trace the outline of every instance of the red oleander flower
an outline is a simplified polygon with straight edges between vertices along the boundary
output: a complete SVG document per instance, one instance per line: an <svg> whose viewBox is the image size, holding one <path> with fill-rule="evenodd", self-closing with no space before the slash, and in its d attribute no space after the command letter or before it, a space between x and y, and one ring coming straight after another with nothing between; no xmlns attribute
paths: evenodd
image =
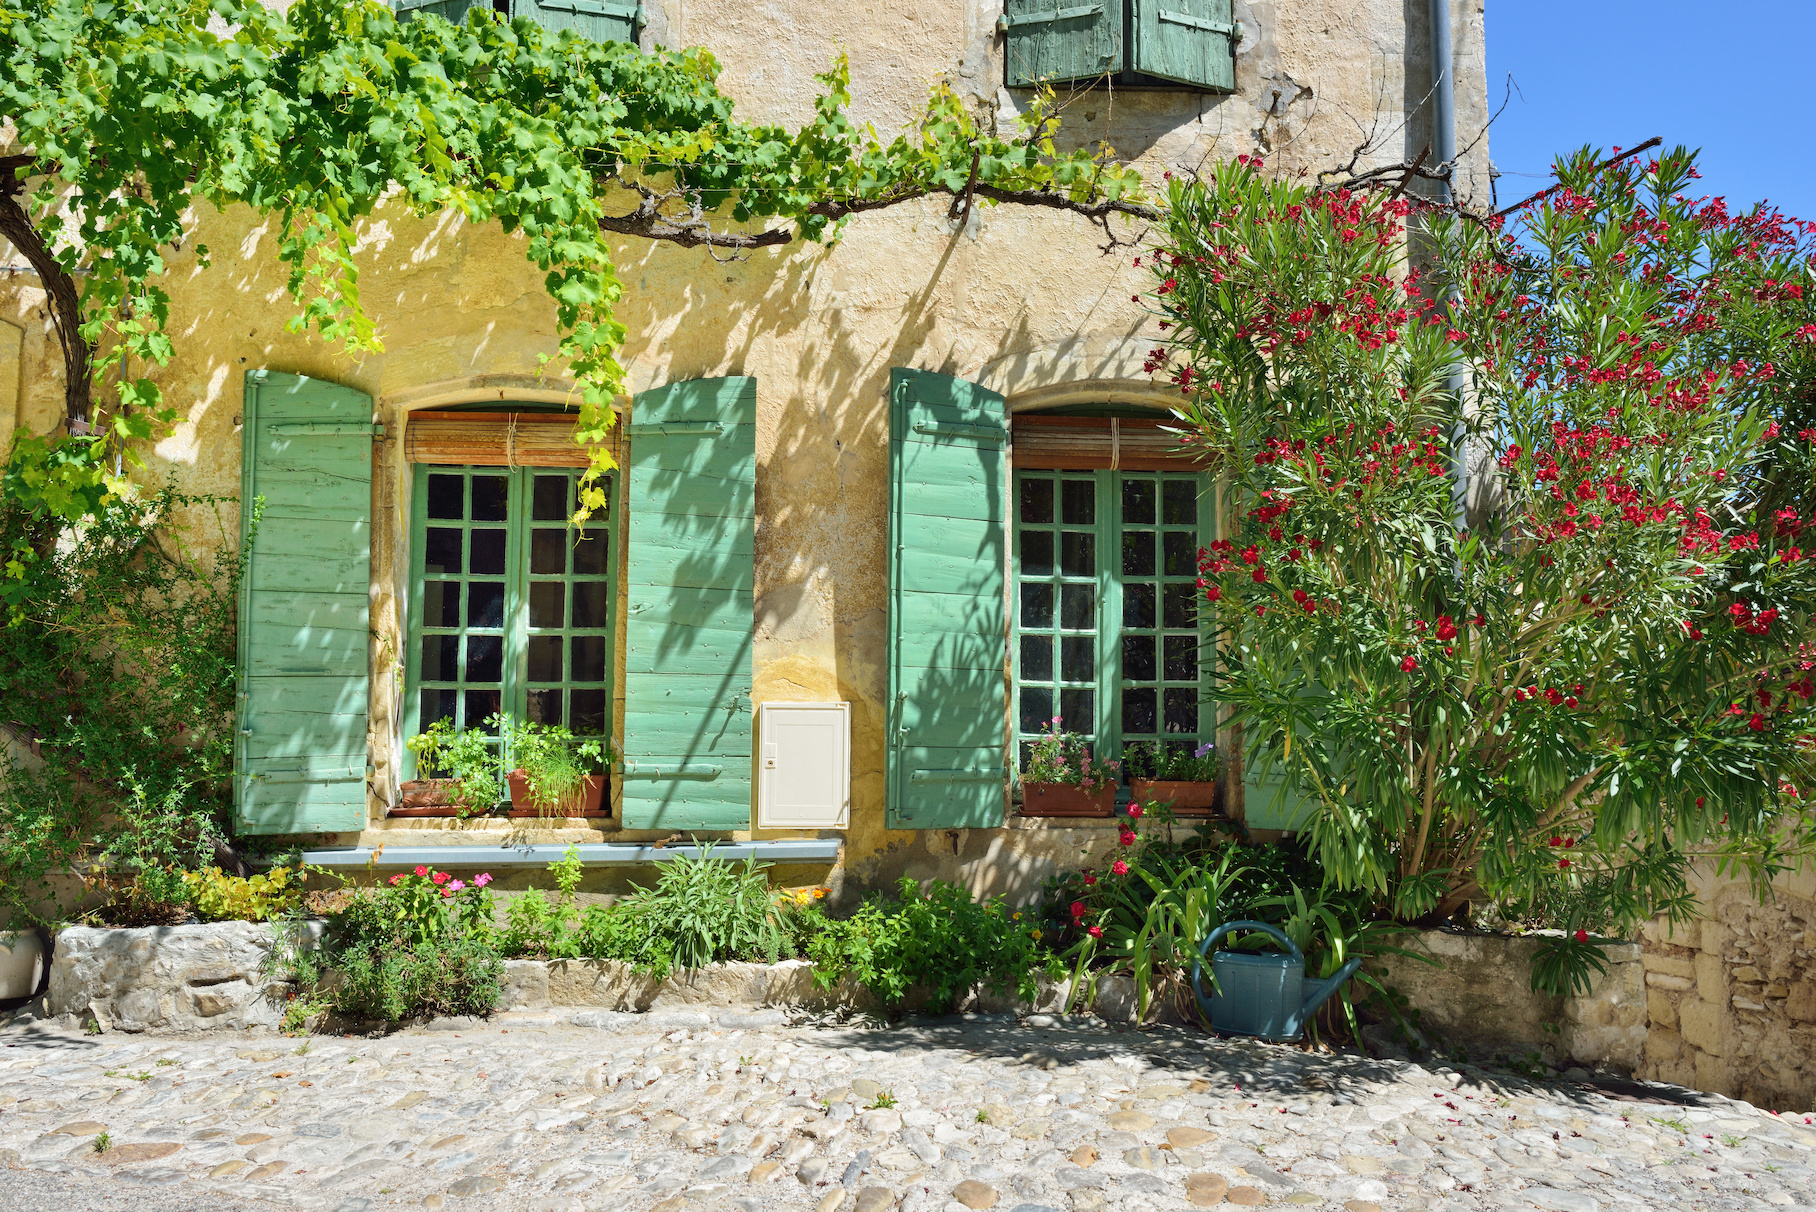
<svg viewBox="0 0 1816 1212"><path fill-rule="evenodd" d="M1093 938L1101 938L1104 932L1100 926L1093 925L1086 930L1087 934Z"/></svg>
<svg viewBox="0 0 1816 1212"><path fill-rule="evenodd" d="M1417 659L1408 654L1401 662L1400 667L1403 672L1409 673L1414 671L1418 666Z"/></svg>
<svg viewBox="0 0 1816 1212"><path fill-rule="evenodd" d="M1588 941L1589 936L1587 931L1579 928L1574 934L1575 941L1582 943Z"/></svg>
<svg viewBox="0 0 1816 1212"><path fill-rule="evenodd" d="M1069 906L1071 915L1075 918L1082 918L1088 910L1083 901L1075 901Z"/></svg>
<svg viewBox="0 0 1816 1212"><path fill-rule="evenodd" d="M1128 864L1122 860L1119 859L1112 863L1111 868L1112 873L1119 876L1127 874L1129 869Z"/></svg>

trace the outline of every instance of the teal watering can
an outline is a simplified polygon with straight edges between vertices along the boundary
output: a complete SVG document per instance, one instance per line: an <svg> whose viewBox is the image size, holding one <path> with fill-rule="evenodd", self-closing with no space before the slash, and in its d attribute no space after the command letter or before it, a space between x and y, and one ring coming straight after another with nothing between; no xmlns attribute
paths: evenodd
<svg viewBox="0 0 1816 1212"><path fill-rule="evenodd" d="M1266 923L1245 920L1226 923L1211 932L1201 946L1191 974L1192 989L1200 1007L1217 1032L1254 1036L1280 1042L1295 1041L1318 1008L1356 973L1362 961L1352 957L1330 978L1307 988L1303 953L1284 932ZM1225 935L1238 931L1259 931L1270 935L1290 950L1288 955L1221 951L1211 957L1216 993L1207 998L1201 983L1203 959Z"/></svg>

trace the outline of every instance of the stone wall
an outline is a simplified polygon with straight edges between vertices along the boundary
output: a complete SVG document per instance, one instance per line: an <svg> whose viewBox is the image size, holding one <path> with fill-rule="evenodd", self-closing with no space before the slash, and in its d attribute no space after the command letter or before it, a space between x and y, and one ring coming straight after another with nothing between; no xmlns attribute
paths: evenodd
<svg viewBox="0 0 1816 1212"><path fill-rule="evenodd" d="M1440 967L1402 956L1386 956L1371 963L1371 970L1408 999L1421 1027L1445 1048L1462 1048L1475 1060L1499 1055L1521 1059L1536 1051L1545 1062L1561 1066L1573 1063L1632 1074L1642 1066L1647 1037L1646 1002L1639 945L1624 942L1604 948L1609 970L1595 980L1587 994L1555 998L1530 991L1530 966L1533 953L1544 943L1541 937L1459 933L1433 930L1395 936L1392 945L1439 962Z"/></svg>
<svg viewBox="0 0 1816 1212"><path fill-rule="evenodd" d="M1646 996L1651 1025L1640 1075L1742 1098L1759 1106L1788 1111L1811 1111L1816 1104L1816 872L1804 871L1779 880L1768 903L1762 903L1744 882L1721 879L1704 870L1694 884L1705 916L1675 930L1661 918L1643 930Z"/></svg>

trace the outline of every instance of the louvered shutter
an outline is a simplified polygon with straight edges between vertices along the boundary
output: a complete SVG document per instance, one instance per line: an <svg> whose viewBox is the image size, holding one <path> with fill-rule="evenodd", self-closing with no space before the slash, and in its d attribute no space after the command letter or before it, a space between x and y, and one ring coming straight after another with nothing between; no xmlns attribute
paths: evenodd
<svg viewBox="0 0 1816 1212"><path fill-rule="evenodd" d="M1244 781L1244 823L1249 829L1298 830L1305 826L1316 809L1317 801L1288 781L1280 764L1269 757L1250 761Z"/></svg>
<svg viewBox="0 0 1816 1212"><path fill-rule="evenodd" d="M250 834L359 831L367 822L368 589L373 422L371 397L345 386L261 369L246 375L242 451L242 549L248 553L239 604L239 688L234 787L238 830ZM262 498L262 511L253 532L253 503Z"/></svg>
<svg viewBox="0 0 1816 1212"><path fill-rule="evenodd" d="M626 828L746 830L751 820L753 587L756 382L749 377L688 380L637 395L626 426L628 538L623 823Z"/></svg>
<svg viewBox="0 0 1816 1212"><path fill-rule="evenodd" d="M1233 18L1232 0L1128 0L1134 5L1132 69L1147 75L1226 92L1234 90L1234 47L1239 35Z"/></svg>
<svg viewBox="0 0 1816 1212"><path fill-rule="evenodd" d="M994 827L1002 824L1006 785L1006 625L1004 599L1006 460L1007 417L1002 396L966 381L931 372L895 369L891 381L888 659L887 824L894 829Z"/></svg>
<svg viewBox="0 0 1816 1212"><path fill-rule="evenodd" d="M527 16L552 33L566 29L572 29L595 41L617 41L635 44L644 21L644 11L640 4L623 0L513 0L512 16Z"/></svg>
<svg viewBox="0 0 1816 1212"><path fill-rule="evenodd" d="M1012 87L1029 86L1045 81L1067 81L1116 72L1122 67L1123 0L1097 0L1091 3L1076 3L1065 0L1006 0L999 26L1005 33L1004 47L1007 84Z"/></svg>
<svg viewBox="0 0 1816 1212"><path fill-rule="evenodd" d="M392 5L400 20L407 20L419 13L431 14L442 17L455 24L464 24L467 11L473 8L491 11L489 0L392 0Z"/></svg>

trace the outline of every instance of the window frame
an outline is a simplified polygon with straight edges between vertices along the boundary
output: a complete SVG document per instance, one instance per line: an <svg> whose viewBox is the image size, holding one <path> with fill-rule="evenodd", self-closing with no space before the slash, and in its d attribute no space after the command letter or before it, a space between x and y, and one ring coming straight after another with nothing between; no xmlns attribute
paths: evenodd
<svg viewBox="0 0 1816 1212"><path fill-rule="evenodd" d="M529 685L529 588L533 578L547 580L553 575L531 573L533 482L536 476L564 475L572 481L585 472L582 467L502 466L475 464L411 463L410 527L405 544L407 599L403 633L404 699L400 715L400 744L421 732L422 655L426 540L429 475L454 471L470 478L475 473L506 478L506 555L499 711L515 720L527 720ZM619 521L623 505L621 475L615 471L606 476L608 505L598 530L608 544L605 567L605 618L602 628L582 628L583 633L602 630L605 643L602 689L604 698L602 738L617 746L618 597L622 587L623 547ZM401 773L405 782L418 777L415 754L403 749ZM572 593L566 595L563 628L555 629L572 645ZM573 585L576 577L596 574L560 573L565 584ZM559 683L564 693L575 688L571 676ZM507 748L501 755L508 770L511 759ZM470 530L472 522L464 519L459 525ZM472 574L458 573L463 584ZM566 653L571 673L571 646Z"/></svg>
<svg viewBox="0 0 1816 1212"><path fill-rule="evenodd" d="M1063 533L1060 484L1069 479L1094 482L1097 506L1091 527L1096 542L1095 695L1090 749L1097 759L1120 759L1128 740L1149 740L1149 734L1123 734L1121 692L1150 685L1164 688L1164 639L1167 632L1161 612L1165 586L1164 540L1156 540L1156 570L1152 577L1128 574L1128 582L1150 581L1156 585L1156 675L1130 688L1124 667L1123 483L1128 479L1191 480L1196 482L1196 546L1204 546L1216 537L1220 484L1210 471L1016 468L1010 478L1009 658L1012 690L1009 722L1012 738L1009 755L1017 789L1027 744L1038 734L1024 729L1023 704L1021 587L1025 581L1064 583L1057 540L1051 576L1023 576L1022 484L1026 478L1050 479L1055 485L1054 522L1029 525ZM1213 633L1200 613L1195 628L1198 643L1197 726L1195 733L1179 735L1179 740L1216 741L1219 704L1209 696ZM1067 685L1058 638L1083 631L1061 628L1059 593L1055 594L1053 627L1025 628L1030 632L1055 636L1053 679L1036 684L1054 689L1054 714L1059 714L1058 693ZM1164 689L1157 696L1155 738L1165 741ZM1156 493L1155 534L1163 533L1163 488Z"/></svg>

